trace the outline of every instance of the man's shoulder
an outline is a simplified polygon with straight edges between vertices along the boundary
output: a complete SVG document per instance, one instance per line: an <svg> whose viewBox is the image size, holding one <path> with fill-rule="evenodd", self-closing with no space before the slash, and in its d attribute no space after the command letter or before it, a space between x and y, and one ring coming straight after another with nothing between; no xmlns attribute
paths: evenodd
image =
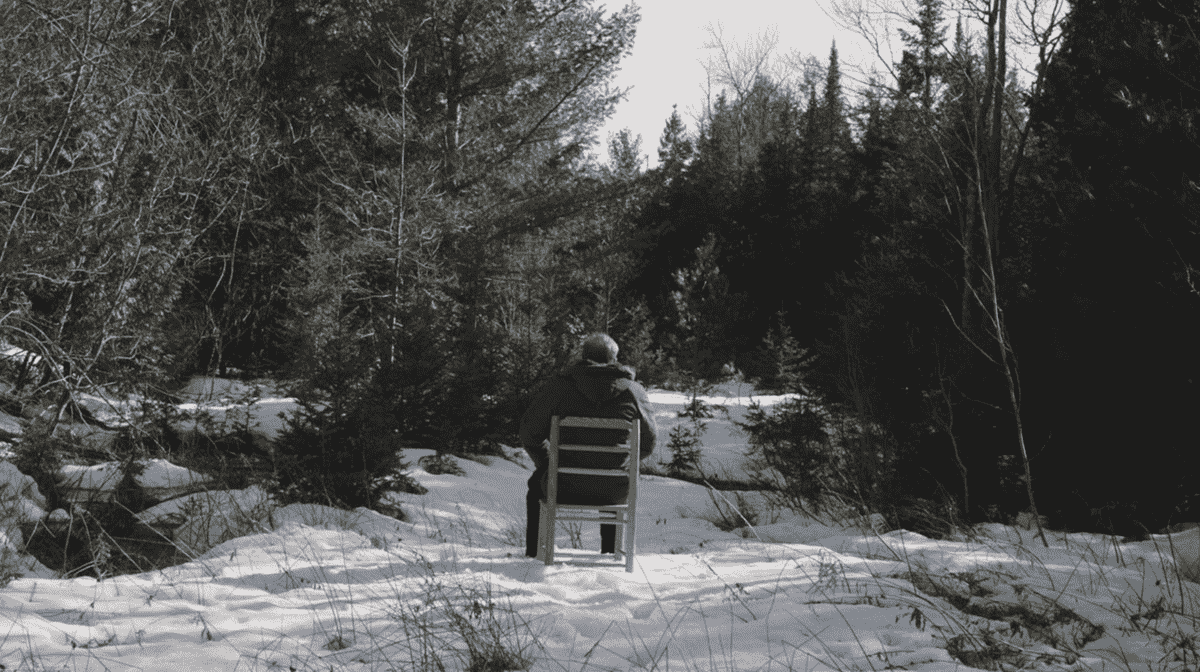
<svg viewBox="0 0 1200 672"><path fill-rule="evenodd" d="M574 385L569 376L565 372L560 372L553 375L547 380L543 384L539 392L540 395L555 394L560 394L565 390L574 389Z"/></svg>
<svg viewBox="0 0 1200 672"><path fill-rule="evenodd" d="M646 389L638 381L631 379L622 379L616 383L620 387L627 390L640 401L647 402L648 400L648 395Z"/></svg>

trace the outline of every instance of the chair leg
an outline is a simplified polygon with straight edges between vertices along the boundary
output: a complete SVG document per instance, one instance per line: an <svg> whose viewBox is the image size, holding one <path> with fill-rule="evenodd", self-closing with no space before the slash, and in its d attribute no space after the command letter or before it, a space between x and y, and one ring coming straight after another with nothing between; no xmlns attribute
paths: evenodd
<svg viewBox="0 0 1200 672"><path fill-rule="evenodd" d="M538 510L538 532L535 558L540 561L544 559L545 536L546 532L545 527L545 502L540 500Z"/></svg>
<svg viewBox="0 0 1200 672"><path fill-rule="evenodd" d="M620 554L625 554L625 550L623 544L624 523L616 525L614 552Z"/></svg>
<svg viewBox="0 0 1200 672"><path fill-rule="evenodd" d="M626 571L630 573L634 573L634 562L636 551L636 509L629 512L627 519L628 534L625 542L627 547L625 556L626 566Z"/></svg>
<svg viewBox="0 0 1200 672"><path fill-rule="evenodd" d="M539 546L538 559L543 561L547 565L553 563L553 551L555 543L555 526L553 514L548 504L543 500L541 504L539 534Z"/></svg>
<svg viewBox="0 0 1200 672"><path fill-rule="evenodd" d="M546 539L549 533L547 529L547 505L545 501L541 501L540 505L539 526L539 546L538 559L544 562L546 561L546 547L547 543Z"/></svg>
<svg viewBox="0 0 1200 672"><path fill-rule="evenodd" d="M554 561L554 557L556 529L556 519L554 507L548 503L543 502L542 506L543 514L542 526L545 531L544 534L545 543L543 549L543 560L546 565L551 565Z"/></svg>

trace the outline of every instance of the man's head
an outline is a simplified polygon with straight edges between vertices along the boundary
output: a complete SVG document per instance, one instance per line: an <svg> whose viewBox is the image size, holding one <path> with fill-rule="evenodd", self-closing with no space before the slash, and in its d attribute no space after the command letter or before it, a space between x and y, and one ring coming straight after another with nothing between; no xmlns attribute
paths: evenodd
<svg viewBox="0 0 1200 672"><path fill-rule="evenodd" d="M589 335L583 342L581 356L583 360L604 364L617 362L617 357L619 349L618 344L609 335L602 333Z"/></svg>

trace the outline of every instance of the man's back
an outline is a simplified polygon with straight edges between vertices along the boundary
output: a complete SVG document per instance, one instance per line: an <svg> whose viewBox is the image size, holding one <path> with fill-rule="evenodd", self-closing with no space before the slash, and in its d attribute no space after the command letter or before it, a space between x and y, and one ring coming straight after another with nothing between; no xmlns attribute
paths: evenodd
<svg viewBox="0 0 1200 672"><path fill-rule="evenodd" d="M573 416L641 420L640 459L652 454L655 445L656 429L645 390L634 380L632 371L616 363L600 364L585 361L571 367L551 380L538 394L521 420L521 442L539 470L545 471L548 460L542 441L549 439L551 418ZM616 478L575 478L564 476L559 480L564 502L580 499L592 500L604 499L608 504L623 500L628 492L624 482ZM618 430L563 428L559 443L579 443L593 445L616 445L627 441L626 433ZM623 466L623 456L612 454L580 454L567 452L560 456L560 466L592 468L619 468Z"/></svg>

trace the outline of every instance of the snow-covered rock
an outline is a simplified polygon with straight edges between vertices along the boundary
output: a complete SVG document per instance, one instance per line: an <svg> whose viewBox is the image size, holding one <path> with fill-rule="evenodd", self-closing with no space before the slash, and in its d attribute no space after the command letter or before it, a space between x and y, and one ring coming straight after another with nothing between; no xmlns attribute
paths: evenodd
<svg viewBox="0 0 1200 672"><path fill-rule="evenodd" d="M86 410L92 417L110 427L116 427L128 425L131 418L138 414L134 402L109 397L102 394L92 394L84 393L77 396L75 400L77 404Z"/></svg>
<svg viewBox="0 0 1200 672"><path fill-rule="evenodd" d="M202 474L195 472L162 459L147 460L144 470L135 479L149 497L161 501L169 499L193 492L210 482L209 478Z"/></svg>
<svg viewBox="0 0 1200 672"><path fill-rule="evenodd" d="M45 516L46 501L32 478L22 473L11 462L0 462L0 512L4 512L0 517L7 523L18 524L40 520Z"/></svg>
<svg viewBox="0 0 1200 672"><path fill-rule="evenodd" d="M91 466L64 465L60 471L62 477L61 490L64 498L71 502L108 501L114 496L115 490L122 477L118 462L109 462Z"/></svg>
<svg viewBox="0 0 1200 672"><path fill-rule="evenodd" d="M0 582L11 577L48 578L56 577L56 573L49 569L34 557L27 555L21 555L19 551L23 544L22 534L19 528L13 527L6 531L0 528L0 557L3 561L0 565Z"/></svg>
<svg viewBox="0 0 1200 672"><path fill-rule="evenodd" d="M123 476L118 462L108 462L91 466L65 465L61 471L63 481L62 486L64 497L70 501L78 503L90 501L111 501ZM193 492L208 482L206 476L161 459L146 460L144 469L134 479L148 497L158 502Z"/></svg>
<svg viewBox="0 0 1200 672"><path fill-rule="evenodd" d="M24 427L16 418L6 413L0 412L0 438L7 439L16 439L22 437L24 433Z"/></svg>
<svg viewBox="0 0 1200 672"><path fill-rule="evenodd" d="M19 556L19 550L23 544L23 535L19 525L41 521L45 516L46 501L33 479L22 473L10 462L0 460L0 556L6 559L0 573L11 572L22 575L51 576L50 572L36 560L27 556Z"/></svg>
<svg viewBox="0 0 1200 672"><path fill-rule="evenodd" d="M58 526L65 525L71 522L71 515L67 510L60 508L53 510L46 519L47 524L53 526Z"/></svg>

